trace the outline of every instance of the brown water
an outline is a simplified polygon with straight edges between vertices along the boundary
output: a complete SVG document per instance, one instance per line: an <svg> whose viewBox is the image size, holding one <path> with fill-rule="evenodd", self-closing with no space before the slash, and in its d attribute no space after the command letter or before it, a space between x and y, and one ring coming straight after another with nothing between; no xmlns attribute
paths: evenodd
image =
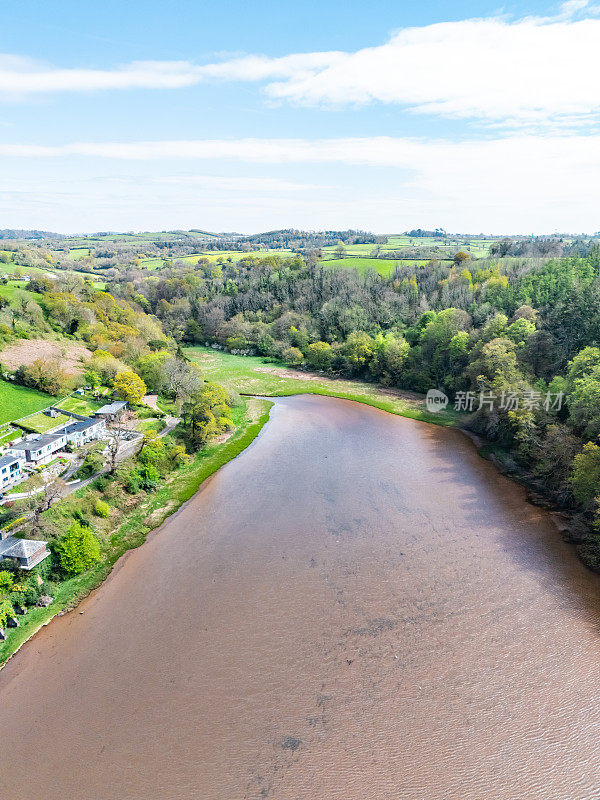
<svg viewBox="0 0 600 800"><path fill-rule="evenodd" d="M125 558L108 582L75 612L52 622L0 672L0 797L10 800L585 800L600 796L600 597L598 579L586 571L559 537L549 515L525 503L522 490L498 475L461 434L395 417L360 405L326 398L298 397L278 401L269 423L253 446L223 469L145 545Z"/></svg>

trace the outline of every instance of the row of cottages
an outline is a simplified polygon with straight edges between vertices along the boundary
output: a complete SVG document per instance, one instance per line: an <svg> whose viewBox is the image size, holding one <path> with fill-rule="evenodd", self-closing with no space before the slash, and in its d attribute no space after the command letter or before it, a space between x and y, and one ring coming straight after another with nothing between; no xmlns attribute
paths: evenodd
<svg viewBox="0 0 600 800"><path fill-rule="evenodd" d="M76 447L80 447L103 436L106 430L106 423L104 418L98 417L91 417L86 419L76 420L65 425L63 429L32 439L24 439L9 449L10 457L39 466L47 463L53 459L57 453L70 443ZM0 490L4 487L0 479ZM9 485L8 479L5 485ZM12 467L13 471L18 468ZM14 479L10 483L15 483Z"/></svg>

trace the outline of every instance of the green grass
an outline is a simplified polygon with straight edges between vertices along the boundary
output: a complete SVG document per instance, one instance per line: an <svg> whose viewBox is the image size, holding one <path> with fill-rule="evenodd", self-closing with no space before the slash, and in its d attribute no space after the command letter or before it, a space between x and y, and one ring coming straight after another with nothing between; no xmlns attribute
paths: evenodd
<svg viewBox="0 0 600 800"><path fill-rule="evenodd" d="M61 611L72 608L93 589L102 583L110 573L117 560L127 551L143 544L149 532L163 523L165 519L195 494L203 481L243 451L256 437L268 419L271 402L262 400L252 400L234 409L232 415L235 426L234 434L225 442L209 445L196 455L156 491L133 508L110 537L110 543L103 561L93 570L58 584L52 604L46 608L31 608L25 617L20 617L20 628L7 629L8 637L0 646L0 667L29 638ZM88 488L84 488L75 493L75 497L83 497ZM60 503L50 511L60 508Z"/></svg>
<svg viewBox="0 0 600 800"><path fill-rule="evenodd" d="M464 415L449 408L435 415L427 411L424 396L415 393L385 389L377 385L357 380L339 379L318 375L309 375L300 371L289 370L283 365L273 364L260 357L243 357L203 347L191 347L183 349L187 356L198 362L205 378L218 383L239 394L268 396L272 397L308 393L328 396L357 401L391 413L444 426L458 425L465 419Z"/></svg>
<svg viewBox="0 0 600 800"><path fill-rule="evenodd" d="M89 247L78 247L76 248L71 248L67 256L69 258L73 260L78 260L89 257L91 252Z"/></svg>
<svg viewBox="0 0 600 800"><path fill-rule="evenodd" d="M19 438L23 435L22 431L13 427L9 425L2 425L0 428L0 445L4 445L7 444L15 439Z"/></svg>
<svg viewBox="0 0 600 800"><path fill-rule="evenodd" d="M361 273L371 270L375 270L382 275L388 275L394 272L397 263L395 260L357 257L346 257L348 258L326 260L322 262L325 267L332 268L337 268L356 269Z"/></svg>
<svg viewBox="0 0 600 800"><path fill-rule="evenodd" d="M68 415L61 414L54 417L48 416L41 412L15 420L15 424L28 431L41 434L45 433L61 425L69 423L71 419Z"/></svg>
<svg viewBox="0 0 600 800"><path fill-rule="evenodd" d="M10 281L6 284L0 284L0 296L7 298L12 301L17 296L18 298L20 292L26 292L25 296L29 299L33 298L37 300L41 299L42 295L36 292L33 292L28 289L28 284L26 283L15 281Z"/></svg>
<svg viewBox="0 0 600 800"><path fill-rule="evenodd" d="M430 261L430 259L398 259L376 258L348 257L341 259L330 259L322 261L323 265L329 268L357 269L360 273L364 273L369 270L374 270L383 275L392 275L397 266L426 266Z"/></svg>
<svg viewBox="0 0 600 800"><path fill-rule="evenodd" d="M219 259L230 260L235 262L245 257L264 257L272 255L282 257L288 257L294 254L291 250L279 249L281 250L258 250L250 252L228 251L207 251L179 257L175 256L169 257L171 262L180 261L188 265L195 266L199 259L206 259L214 263ZM163 265L163 258L156 258L140 258L140 267L147 270L157 269Z"/></svg>
<svg viewBox="0 0 600 800"><path fill-rule="evenodd" d="M0 424L11 422L24 416L38 411L47 407L55 402L55 398L50 395L45 394L26 387L19 386L0 379Z"/></svg>
<svg viewBox="0 0 600 800"><path fill-rule="evenodd" d="M56 404L57 407L71 412L85 416L89 416L102 406L102 403L85 397L85 396L72 395Z"/></svg>

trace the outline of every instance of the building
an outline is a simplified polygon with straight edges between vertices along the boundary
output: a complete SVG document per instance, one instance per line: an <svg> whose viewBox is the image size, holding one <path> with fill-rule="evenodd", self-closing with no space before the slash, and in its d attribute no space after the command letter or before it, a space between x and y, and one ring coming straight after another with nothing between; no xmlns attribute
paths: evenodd
<svg viewBox="0 0 600 800"><path fill-rule="evenodd" d="M18 482L22 476L22 471L23 459L15 455L5 455L0 458L0 495L7 488Z"/></svg>
<svg viewBox="0 0 600 800"><path fill-rule="evenodd" d="M91 417L86 419L76 421L67 425L65 430L67 441L77 447L81 447L91 441L99 438L105 433L106 429L105 419L100 417Z"/></svg>
<svg viewBox="0 0 600 800"><path fill-rule="evenodd" d="M2 531L0 531L0 560L5 559L11 559L15 560L19 567L24 570L29 571L39 564L50 555L46 541L25 539L20 539L11 535L6 536L2 538Z"/></svg>
<svg viewBox="0 0 600 800"><path fill-rule="evenodd" d="M13 455L24 457L27 462L37 465L47 463L55 453L64 448L67 443L67 437L64 431L62 433L46 434L36 439L31 439L20 442L18 447L11 448L9 452Z"/></svg>
<svg viewBox="0 0 600 800"><path fill-rule="evenodd" d="M95 412L95 416L110 420L111 420L127 409L127 401L115 401L111 403L104 405Z"/></svg>

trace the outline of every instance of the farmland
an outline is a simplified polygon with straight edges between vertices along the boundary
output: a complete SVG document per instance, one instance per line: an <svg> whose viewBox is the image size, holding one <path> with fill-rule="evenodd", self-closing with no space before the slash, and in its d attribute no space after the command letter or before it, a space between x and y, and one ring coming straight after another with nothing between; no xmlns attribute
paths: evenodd
<svg viewBox="0 0 600 800"><path fill-rule="evenodd" d="M180 261L189 266L196 265L199 259L206 259L212 262L225 261L237 261L243 258L251 256L261 257L272 256L284 257L293 255L292 251L283 249L277 250L258 250L250 252L234 251L213 251L199 252L191 255L174 257L169 259L171 261ZM151 257L153 258L140 258L140 268L148 270L154 270L162 267L165 262L163 258Z"/></svg>
<svg viewBox="0 0 600 800"><path fill-rule="evenodd" d="M24 387L13 384L0 379L0 425L14 420L38 411L47 407L54 402L54 398L49 395Z"/></svg>
<svg viewBox="0 0 600 800"><path fill-rule="evenodd" d="M0 352L0 361L4 366L14 370L23 364L30 365L38 358L60 360L62 368L69 374L79 374L83 369L82 365L91 355L89 350L81 344L66 340L53 341L46 339L23 339L7 346Z"/></svg>

